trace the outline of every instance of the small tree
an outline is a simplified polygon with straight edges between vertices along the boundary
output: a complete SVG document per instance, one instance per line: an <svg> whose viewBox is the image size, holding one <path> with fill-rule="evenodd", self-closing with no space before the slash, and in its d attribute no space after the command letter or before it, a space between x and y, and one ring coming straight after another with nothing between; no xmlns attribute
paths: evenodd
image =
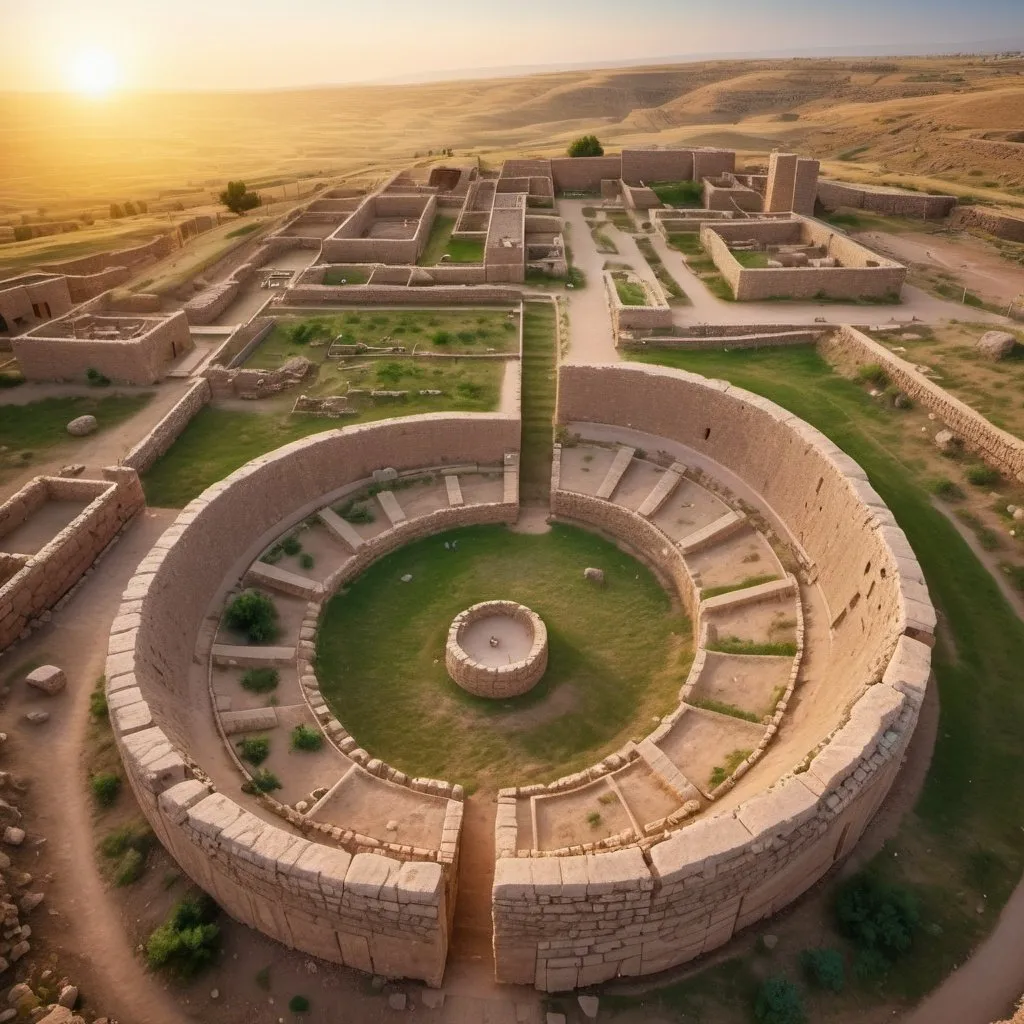
<svg viewBox="0 0 1024 1024"><path fill-rule="evenodd" d="M913 893L904 887L886 882L868 872L861 872L842 883L836 892L834 908L839 931L863 950L872 950L891 960L908 950L911 946L920 921L917 903Z"/></svg>
<svg viewBox="0 0 1024 1024"><path fill-rule="evenodd" d="M203 896L185 898L175 906L166 922L155 930L149 937L146 949L147 960L151 968L164 968L184 978L192 977L215 959L221 931L214 922L218 908L208 896Z"/></svg>
<svg viewBox="0 0 1024 1024"><path fill-rule="evenodd" d="M220 193L220 202L232 212L242 216L247 211L261 205L261 198L258 193L248 190L246 184L242 181L229 181L225 190Z"/></svg>
<svg viewBox="0 0 1024 1024"><path fill-rule="evenodd" d="M604 156L603 146L595 135L591 134L576 138L570 145L568 149L568 155L571 157L585 157Z"/></svg>
<svg viewBox="0 0 1024 1024"><path fill-rule="evenodd" d="M759 1024L805 1024L807 1019L799 991L793 983L781 976L767 978L758 992L754 1008L754 1016Z"/></svg>
<svg viewBox="0 0 1024 1024"><path fill-rule="evenodd" d="M119 204L115 203L110 203L109 213L110 219L119 219L124 216L124 212Z"/></svg>
<svg viewBox="0 0 1024 1024"><path fill-rule="evenodd" d="M129 217L134 216L138 213L135 205L132 201L127 201L124 205L124 212L125 216Z"/></svg>
<svg viewBox="0 0 1024 1024"><path fill-rule="evenodd" d="M225 621L229 627L245 634L252 643L269 643L277 636L277 610L273 602L268 596L253 590L246 590L236 596L228 607L225 616Z"/></svg>

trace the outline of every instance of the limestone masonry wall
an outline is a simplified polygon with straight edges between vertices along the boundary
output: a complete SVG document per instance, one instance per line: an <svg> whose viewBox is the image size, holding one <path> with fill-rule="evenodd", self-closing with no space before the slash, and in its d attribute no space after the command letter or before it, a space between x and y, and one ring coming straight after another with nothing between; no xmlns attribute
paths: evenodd
<svg viewBox="0 0 1024 1024"><path fill-rule="evenodd" d="M1024 217L1016 216L1010 214L968 206L957 208L952 217L952 225L958 227L975 227L1003 239L1018 242L1024 242Z"/></svg>
<svg viewBox="0 0 1024 1024"><path fill-rule="evenodd" d="M104 481L39 476L0 507L0 552L3 548L3 536L48 500L82 501L86 504L79 515L42 548L28 559L23 567L0 586L0 651L17 640L41 614L49 609L73 586L120 530L146 504L137 473L129 469L104 469Z"/></svg>
<svg viewBox="0 0 1024 1024"><path fill-rule="evenodd" d="M868 484L863 471L817 431L770 402L726 384L682 372L627 365L612 366L565 365L560 372L557 419L561 424L609 424L678 442L711 459L747 483L788 528L808 581L818 586L832 624L832 643L823 672L833 693L853 693L854 701L831 712L835 724L823 743L764 793L636 846L600 854L503 857L497 860L493 896L495 962L498 979L555 991L664 970L723 944L737 931L777 912L850 852L892 784L914 728L927 683L935 618L917 561L885 505Z"/></svg>
<svg viewBox="0 0 1024 1024"><path fill-rule="evenodd" d="M111 637L106 670L108 694L120 706L114 727L128 778L153 829L184 870L233 916L284 944L337 963L391 977L415 977L439 985L444 969L454 881L447 865L360 853L308 840L283 821L266 821L258 803L250 811L204 784L199 765L192 769L199 777L189 778L189 723L196 707L208 708L209 696L188 672L203 621L225 582L276 533L310 514L330 494L386 465L402 470L445 463L501 463L506 451L519 449L519 418L499 415L435 414L329 431L295 442L248 464L191 502L143 561L125 591Z"/></svg>
<svg viewBox="0 0 1024 1024"><path fill-rule="evenodd" d="M876 363L882 366L892 383L915 401L934 413L961 441L965 447L1002 472L1024 482L1024 442L993 424L973 409L918 372L914 366L871 338L852 327L843 326L823 343L823 352L839 352L860 364Z"/></svg>
<svg viewBox="0 0 1024 1024"><path fill-rule="evenodd" d="M928 219L942 219L952 211L958 201L954 196L927 194L896 190L886 190L861 186L855 184L818 179L817 188L817 198L826 209L833 210L842 207L861 209L886 215Z"/></svg>
<svg viewBox="0 0 1024 1024"><path fill-rule="evenodd" d="M166 234L154 238L148 242L137 246L94 254L63 261L57 261L46 264L44 268L51 272L75 275L90 275L102 272L110 267L130 267L145 260L162 258L179 246L174 234Z"/></svg>
<svg viewBox="0 0 1024 1024"><path fill-rule="evenodd" d="M149 433L135 445L121 461L122 465L142 474L166 452L195 416L211 400L212 392L209 382L204 378L194 382L182 398L178 401Z"/></svg>

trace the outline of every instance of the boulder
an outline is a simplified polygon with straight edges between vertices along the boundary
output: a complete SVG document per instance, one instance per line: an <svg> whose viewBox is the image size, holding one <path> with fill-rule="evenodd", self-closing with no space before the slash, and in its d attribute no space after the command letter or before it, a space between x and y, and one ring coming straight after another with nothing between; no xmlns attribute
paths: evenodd
<svg viewBox="0 0 1024 1024"><path fill-rule="evenodd" d="M71 985L65 985L60 991L58 999L58 1006L73 1009L79 997L79 990L77 986Z"/></svg>
<svg viewBox="0 0 1024 1024"><path fill-rule="evenodd" d="M25 894L19 902L20 909L24 913L29 913L41 904L45 897L43 893L39 892L31 892Z"/></svg>
<svg viewBox="0 0 1024 1024"><path fill-rule="evenodd" d="M59 693L66 687L66 677L63 670L53 665L44 665L32 671L26 678L27 684L51 696Z"/></svg>
<svg viewBox="0 0 1024 1024"><path fill-rule="evenodd" d="M421 994L421 1001L424 1007L431 1009L439 1009L443 1007L445 999L445 992L431 989L424 989Z"/></svg>
<svg viewBox="0 0 1024 1024"><path fill-rule="evenodd" d="M34 998L34 992L28 984L24 983L18 983L13 986L8 993L7 998L8 1007L17 1007L21 1002L30 998Z"/></svg>
<svg viewBox="0 0 1024 1024"><path fill-rule="evenodd" d="M949 429L945 429L938 432L934 438L934 442L941 452L950 452L956 450L960 445L959 439Z"/></svg>
<svg viewBox="0 0 1024 1024"><path fill-rule="evenodd" d="M577 1000L581 1011L588 1020L593 1020L597 1018L599 1006L599 1001L598 997L590 995L580 995Z"/></svg>
<svg viewBox="0 0 1024 1024"><path fill-rule="evenodd" d="M388 996L388 1005L392 1010L401 1011L406 1009L407 997L404 992L396 992Z"/></svg>
<svg viewBox="0 0 1024 1024"><path fill-rule="evenodd" d="M68 433L74 436L86 436L96 431L98 427L98 423L96 417L91 415L85 415L76 418L69 422L66 428Z"/></svg>
<svg viewBox="0 0 1024 1024"><path fill-rule="evenodd" d="M604 571L597 568L589 567L584 569L584 579L595 583L599 585L603 585L605 581Z"/></svg>
<svg viewBox="0 0 1024 1024"><path fill-rule="evenodd" d="M25 830L11 825L4 829L3 836L4 843L14 846L19 846L24 842L26 835Z"/></svg>
<svg viewBox="0 0 1024 1024"><path fill-rule="evenodd" d="M25 716L25 720L31 724L37 725L42 724L48 721L50 716L49 712L34 710L26 713Z"/></svg>
<svg viewBox="0 0 1024 1024"><path fill-rule="evenodd" d="M1015 336L1010 333L1002 331L989 331L982 335L976 344L977 350L983 355L995 361L1003 359L1010 355L1017 343Z"/></svg>

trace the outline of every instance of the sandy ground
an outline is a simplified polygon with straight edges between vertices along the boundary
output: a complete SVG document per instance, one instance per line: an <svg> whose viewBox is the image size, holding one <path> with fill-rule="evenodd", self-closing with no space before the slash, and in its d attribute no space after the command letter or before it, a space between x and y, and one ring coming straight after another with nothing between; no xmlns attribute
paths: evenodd
<svg viewBox="0 0 1024 1024"><path fill-rule="evenodd" d="M875 250L909 264L920 264L928 268L944 271L955 277L971 291L985 299L1008 306L1014 299L1024 304L1024 268L1003 258L989 245L967 234L961 234L945 237L930 233L905 233L867 232L855 235L857 239Z"/></svg>
<svg viewBox="0 0 1024 1024"><path fill-rule="evenodd" d="M608 303L602 280L602 269L607 256L598 253L582 211L584 206L594 206L593 200L559 200L558 211L569 227L567 239L572 249L574 262L586 275L587 287L568 293L569 329L569 350L564 361L572 363L607 362L618 361L619 357L615 347Z"/></svg>

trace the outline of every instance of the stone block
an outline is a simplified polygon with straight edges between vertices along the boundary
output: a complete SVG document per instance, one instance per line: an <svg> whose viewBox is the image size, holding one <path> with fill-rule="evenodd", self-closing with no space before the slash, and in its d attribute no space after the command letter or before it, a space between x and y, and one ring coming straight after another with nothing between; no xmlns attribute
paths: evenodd
<svg viewBox="0 0 1024 1024"><path fill-rule="evenodd" d="M768 835L787 835L814 816L817 812L817 796L801 780L801 776L790 776L767 792L757 795L739 807L736 812L736 817L749 831L756 838Z"/></svg>
<svg viewBox="0 0 1024 1024"><path fill-rule="evenodd" d="M345 888L350 895L373 899L377 899L383 887L391 881L393 875L397 874L399 869L397 862L377 854L360 853L353 857L345 878Z"/></svg>

